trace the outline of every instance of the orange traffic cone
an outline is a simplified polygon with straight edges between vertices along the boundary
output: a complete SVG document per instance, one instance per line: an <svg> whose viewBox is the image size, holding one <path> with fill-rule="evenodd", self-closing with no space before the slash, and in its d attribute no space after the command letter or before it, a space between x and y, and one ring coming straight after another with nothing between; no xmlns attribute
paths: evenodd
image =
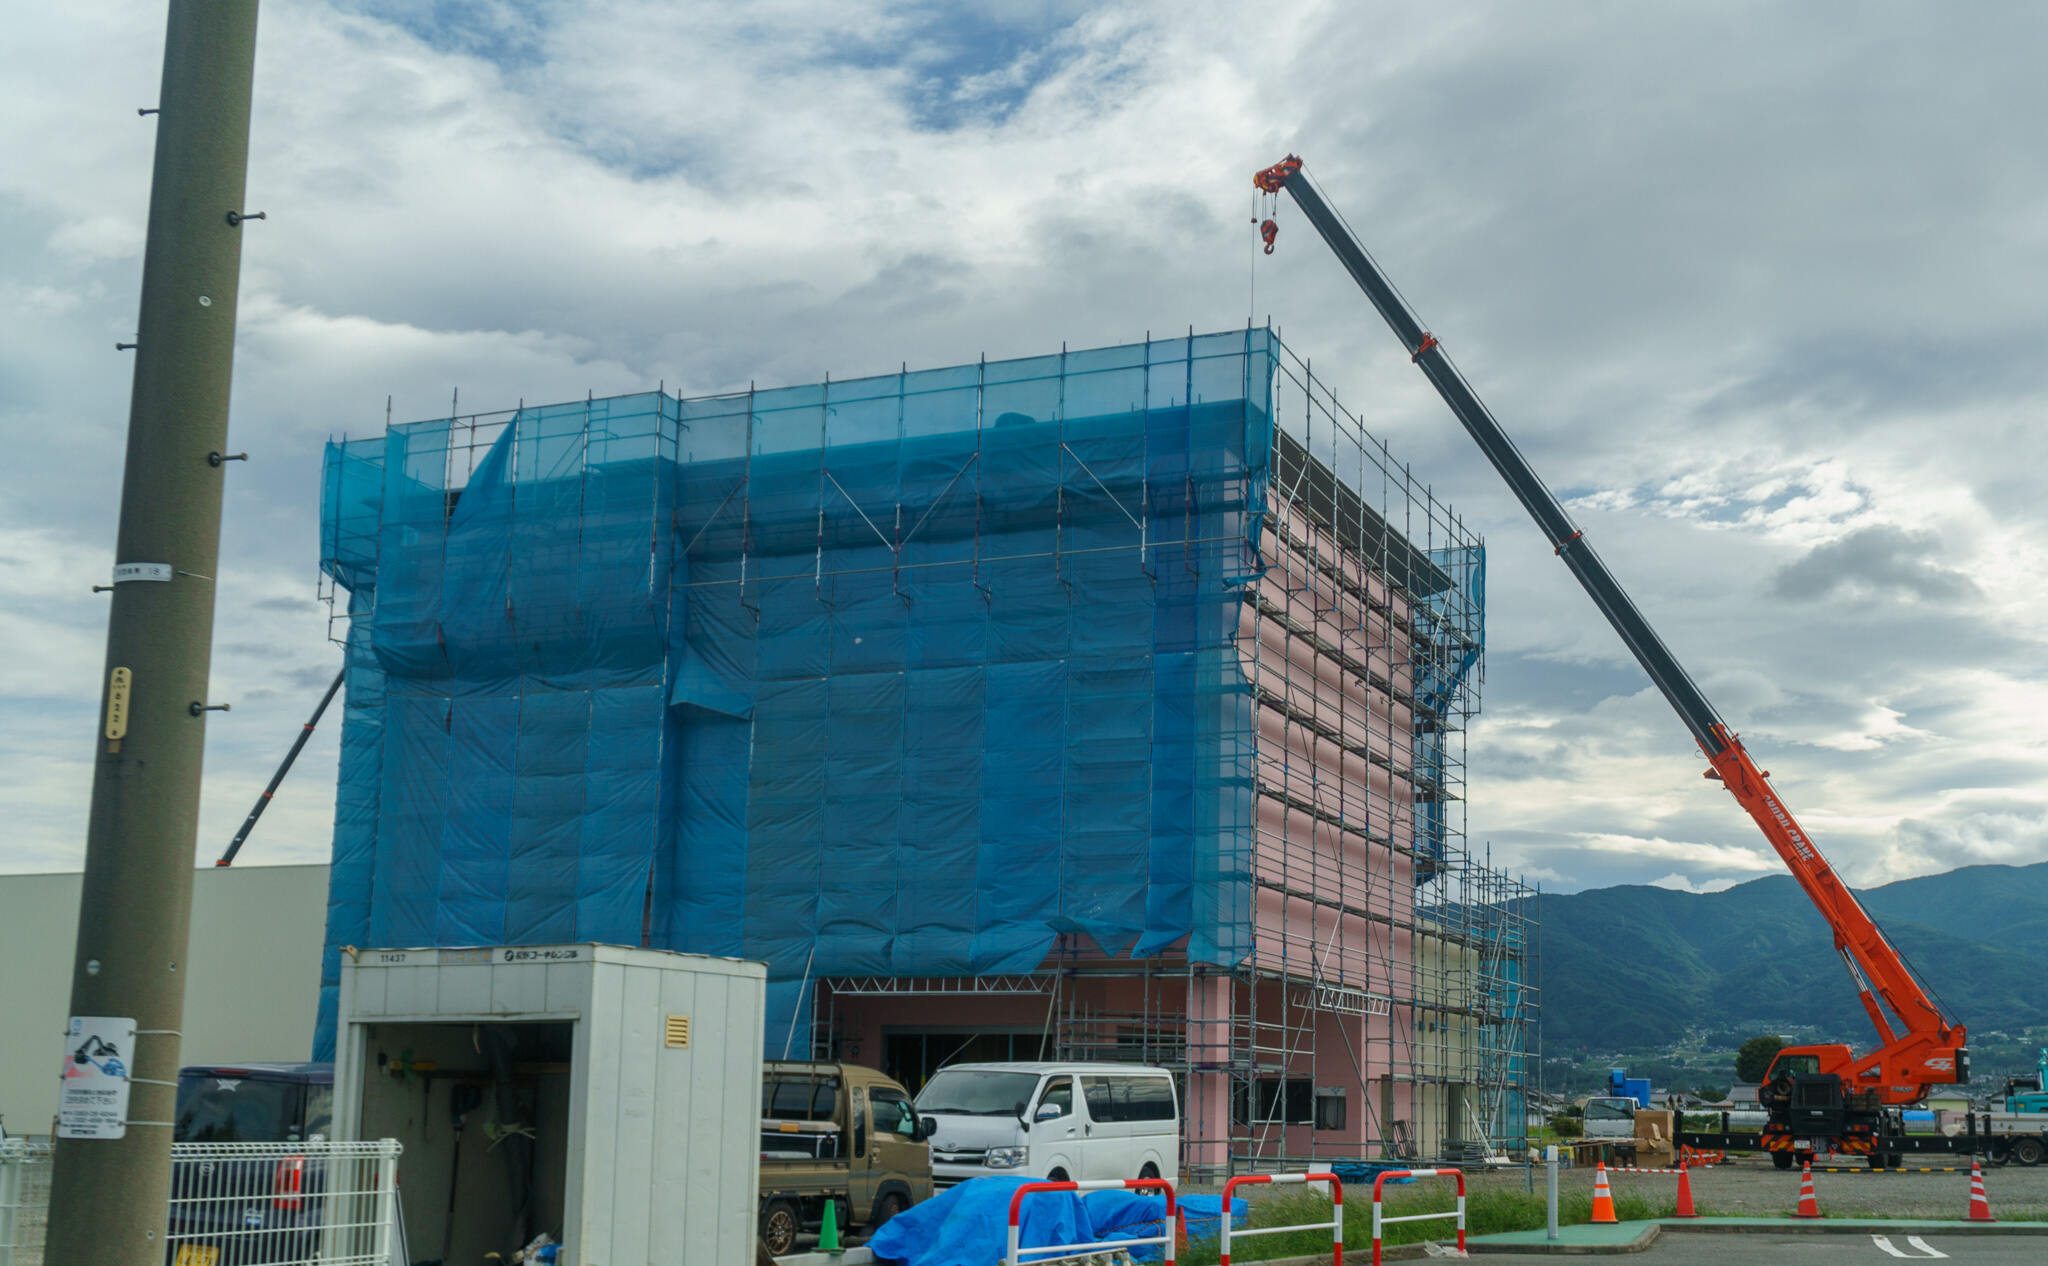
<svg viewBox="0 0 2048 1266"><path fill-rule="evenodd" d="M1697 1218L1689 1181L1689 1168L1682 1160L1679 1169L1679 1180L1676 1199L1675 1218Z"/></svg>
<svg viewBox="0 0 2048 1266"><path fill-rule="evenodd" d="M1973 1155L1970 1199L1967 1220L1973 1221L1990 1222L1995 1221L1988 1202L1978 1159Z"/></svg>
<svg viewBox="0 0 2048 1266"><path fill-rule="evenodd" d="M1809 1159L1802 1167L1802 1181L1797 1209L1792 1216L1800 1218L1820 1218L1822 1215L1818 1207L1811 1175L1811 1163Z"/></svg>
<svg viewBox="0 0 2048 1266"><path fill-rule="evenodd" d="M1607 1174L1603 1163L1597 1163L1596 1180L1592 1203L1591 1223L1616 1223L1617 1221Z"/></svg>

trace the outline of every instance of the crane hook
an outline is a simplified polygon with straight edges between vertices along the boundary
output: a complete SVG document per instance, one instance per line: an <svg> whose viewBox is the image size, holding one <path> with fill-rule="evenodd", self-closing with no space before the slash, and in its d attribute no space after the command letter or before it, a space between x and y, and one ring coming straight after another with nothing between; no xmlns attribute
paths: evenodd
<svg viewBox="0 0 2048 1266"><path fill-rule="evenodd" d="M1273 253L1278 231L1278 225L1274 219L1268 218L1260 225L1260 232L1265 244L1264 253L1269 255Z"/></svg>

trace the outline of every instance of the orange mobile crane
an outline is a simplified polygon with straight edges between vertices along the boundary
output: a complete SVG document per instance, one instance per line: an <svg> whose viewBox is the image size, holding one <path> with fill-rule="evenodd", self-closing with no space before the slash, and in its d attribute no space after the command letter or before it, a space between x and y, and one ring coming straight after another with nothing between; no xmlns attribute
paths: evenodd
<svg viewBox="0 0 2048 1266"><path fill-rule="evenodd" d="M1716 712L1448 357L1303 171L1301 159L1292 155L1254 175L1254 185L1266 195L1290 194L1502 477L1691 732L1709 762L1703 777L1720 782L1750 815L1828 924L1882 1045L1861 1057L1842 1043L1789 1047L1776 1056L1761 1095L1771 1117L1760 1141L1781 1167L1823 1150L1866 1155L1874 1167L1893 1161L1902 1143L1899 1107L1920 1100L1932 1085L1968 1082L1969 1062L1965 1027L1949 1018L1805 833L1738 738ZM1269 216L1260 227L1270 255L1278 224Z"/></svg>

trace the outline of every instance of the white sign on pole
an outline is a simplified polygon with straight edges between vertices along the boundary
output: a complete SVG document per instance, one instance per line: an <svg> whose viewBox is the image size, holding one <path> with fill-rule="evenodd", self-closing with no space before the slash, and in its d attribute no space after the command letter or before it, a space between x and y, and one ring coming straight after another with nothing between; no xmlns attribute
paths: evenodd
<svg viewBox="0 0 2048 1266"><path fill-rule="evenodd" d="M136 1024L132 1018L73 1016L70 1020L66 1037L57 1136L63 1139L118 1139L125 1135L130 1091L129 1068L133 1058Z"/></svg>

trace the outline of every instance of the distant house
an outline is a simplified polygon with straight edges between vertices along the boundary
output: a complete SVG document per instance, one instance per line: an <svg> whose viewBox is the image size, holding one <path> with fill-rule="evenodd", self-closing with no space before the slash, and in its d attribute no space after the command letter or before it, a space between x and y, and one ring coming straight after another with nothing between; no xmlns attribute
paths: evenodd
<svg viewBox="0 0 2048 1266"><path fill-rule="evenodd" d="M1729 1091L1724 1105L1733 1108L1756 1107L1759 1102L1759 1084L1736 1082Z"/></svg>

